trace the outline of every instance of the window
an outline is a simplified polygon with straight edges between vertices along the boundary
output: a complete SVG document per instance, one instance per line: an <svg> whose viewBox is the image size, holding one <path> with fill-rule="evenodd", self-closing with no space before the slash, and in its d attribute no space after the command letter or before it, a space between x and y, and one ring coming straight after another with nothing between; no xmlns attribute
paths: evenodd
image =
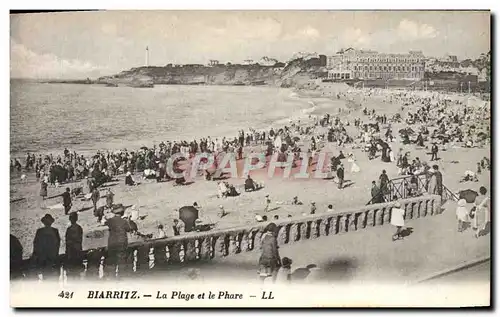
<svg viewBox="0 0 500 317"><path fill-rule="evenodd" d="M370 64L369 69L371 72L373 69L373 68Z"/></svg>
<svg viewBox="0 0 500 317"><path fill-rule="evenodd" d="M350 74L346 74L346 79L350 79Z"/></svg>

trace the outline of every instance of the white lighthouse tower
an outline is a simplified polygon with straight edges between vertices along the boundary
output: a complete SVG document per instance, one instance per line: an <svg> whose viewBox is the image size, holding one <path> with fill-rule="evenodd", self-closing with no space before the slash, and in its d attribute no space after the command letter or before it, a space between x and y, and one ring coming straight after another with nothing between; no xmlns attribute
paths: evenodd
<svg viewBox="0 0 500 317"><path fill-rule="evenodd" d="M149 65L149 49L147 45L146 49L145 64L147 68Z"/></svg>

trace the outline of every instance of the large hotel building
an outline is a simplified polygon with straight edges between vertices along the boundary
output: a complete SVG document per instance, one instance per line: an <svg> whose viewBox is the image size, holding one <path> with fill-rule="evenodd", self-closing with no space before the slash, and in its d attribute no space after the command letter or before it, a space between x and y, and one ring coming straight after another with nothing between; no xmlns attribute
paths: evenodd
<svg viewBox="0 0 500 317"><path fill-rule="evenodd" d="M411 51L406 54L389 54L368 50L358 50L349 48L327 58L328 79L334 80L351 79L382 79L386 80L393 79L401 79L417 81L423 79L425 65L424 56L421 51Z"/></svg>

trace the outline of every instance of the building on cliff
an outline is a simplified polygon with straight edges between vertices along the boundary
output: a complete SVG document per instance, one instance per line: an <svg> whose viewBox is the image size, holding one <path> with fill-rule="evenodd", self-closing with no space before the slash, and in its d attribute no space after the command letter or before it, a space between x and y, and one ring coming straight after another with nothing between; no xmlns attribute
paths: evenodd
<svg viewBox="0 0 500 317"><path fill-rule="evenodd" d="M376 51L349 48L344 50L339 51L335 55L327 57L328 79L338 80L345 79L383 79L387 80L394 79L420 80L424 77L425 57L421 51L411 51L405 54L398 54L380 53Z"/></svg>

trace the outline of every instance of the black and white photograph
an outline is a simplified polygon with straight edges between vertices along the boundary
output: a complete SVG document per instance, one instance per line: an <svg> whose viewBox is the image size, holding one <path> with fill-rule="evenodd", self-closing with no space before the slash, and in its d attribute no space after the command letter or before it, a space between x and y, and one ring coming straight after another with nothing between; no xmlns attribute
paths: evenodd
<svg viewBox="0 0 500 317"><path fill-rule="evenodd" d="M84 11L10 13L10 289L11 307L486 307L491 305L491 122L491 11L469 11L225 10L96 10Z"/></svg>

